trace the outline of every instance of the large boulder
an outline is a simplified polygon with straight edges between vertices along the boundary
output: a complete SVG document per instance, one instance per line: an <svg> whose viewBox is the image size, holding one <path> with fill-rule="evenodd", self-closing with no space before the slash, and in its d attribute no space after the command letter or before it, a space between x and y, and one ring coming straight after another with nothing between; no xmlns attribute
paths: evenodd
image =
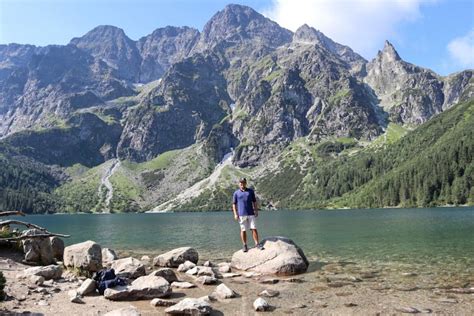
<svg viewBox="0 0 474 316"><path fill-rule="evenodd" d="M49 237L39 237L37 238L26 239L22 241L23 250L25 254L25 262L34 264L47 265L55 263L53 251ZM44 232L38 229L29 229L22 232L22 236L32 236L45 234Z"/></svg>
<svg viewBox="0 0 474 316"><path fill-rule="evenodd" d="M186 261L190 261L196 264L198 262L199 258L198 252L194 249L190 247L182 247L170 251L164 254L158 256L154 258L153 263L154 266L171 267L177 267Z"/></svg>
<svg viewBox="0 0 474 316"><path fill-rule="evenodd" d="M56 260L61 261L63 260L63 255L65 247L64 241L60 238L56 236L52 236L54 237L50 237L50 242L52 250L53 256Z"/></svg>
<svg viewBox="0 0 474 316"><path fill-rule="evenodd" d="M17 276L20 278L27 278L31 276L40 276L44 278L44 280L58 279L61 278L62 274L63 271L61 266L55 265L48 265L50 266L45 266L33 267L25 269L22 273Z"/></svg>
<svg viewBox="0 0 474 316"><path fill-rule="evenodd" d="M172 291L170 285L164 278L157 276L151 275L140 277L132 282L130 286L119 286L114 288L110 288L106 289L104 293L104 297L110 300L116 301L133 300L138 300L158 298L165 297L169 296Z"/></svg>
<svg viewBox="0 0 474 316"><path fill-rule="evenodd" d="M203 299L189 298L185 298L176 304L166 309L165 312L172 315L209 315L212 311L212 307L208 302Z"/></svg>
<svg viewBox="0 0 474 316"><path fill-rule="evenodd" d="M303 273L307 270L309 263L302 250L290 239L283 237L270 237L263 240L264 250L260 250L256 248L251 249L245 253L241 250L234 252L231 263L232 268L244 271L251 271L264 274L291 275Z"/></svg>
<svg viewBox="0 0 474 316"><path fill-rule="evenodd" d="M102 259L101 246L93 241L88 241L80 243L69 246L64 249L64 259L63 264L68 268L74 268L78 269L82 271L93 272L99 271L102 267Z"/></svg>
<svg viewBox="0 0 474 316"><path fill-rule="evenodd" d="M129 258L125 258L112 261L111 268L114 269L117 276L128 278L137 278L146 275L146 271L145 267L140 260L136 259L132 257L127 257Z"/></svg>

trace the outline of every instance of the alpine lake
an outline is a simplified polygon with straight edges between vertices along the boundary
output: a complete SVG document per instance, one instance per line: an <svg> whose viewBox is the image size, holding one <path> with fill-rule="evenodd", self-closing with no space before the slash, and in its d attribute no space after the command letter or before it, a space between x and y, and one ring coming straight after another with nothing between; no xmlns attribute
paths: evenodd
<svg viewBox="0 0 474 316"><path fill-rule="evenodd" d="M451 207L447 208L349 210L261 211L257 220L260 239L270 236L286 236L302 248L310 263L309 274L331 264L340 265L347 273L363 273L367 271L383 276L387 284L406 287L415 286L419 288L462 287L474 282L474 207ZM63 239L67 245L93 239L102 246L115 249L120 257L132 255L139 258L145 254L151 258L166 251L183 246L191 246L198 250L201 260L230 261L233 253L241 248L239 236L239 226L233 219L232 212L192 212L141 214L117 214L37 215L20 218L57 233L70 234L70 238ZM254 244L249 237L249 246Z"/></svg>

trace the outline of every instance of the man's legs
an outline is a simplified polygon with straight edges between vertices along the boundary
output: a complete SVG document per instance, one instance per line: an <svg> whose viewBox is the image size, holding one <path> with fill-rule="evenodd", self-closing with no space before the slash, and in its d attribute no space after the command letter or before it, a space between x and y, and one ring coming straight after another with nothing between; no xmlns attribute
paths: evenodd
<svg viewBox="0 0 474 316"><path fill-rule="evenodd" d="M247 239L246 230L241 230L241 238L243 245L246 245L247 243Z"/></svg>
<svg viewBox="0 0 474 316"><path fill-rule="evenodd" d="M259 242L259 238L258 234L257 229L251 229L253 238L256 246L257 246Z"/></svg>

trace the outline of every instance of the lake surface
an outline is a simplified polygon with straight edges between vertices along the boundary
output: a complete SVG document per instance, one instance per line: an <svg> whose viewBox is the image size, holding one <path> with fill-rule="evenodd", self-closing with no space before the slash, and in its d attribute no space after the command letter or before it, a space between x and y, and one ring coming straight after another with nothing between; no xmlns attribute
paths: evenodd
<svg viewBox="0 0 474 316"><path fill-rule="evenodd" d="M440 274L458 274L470 279L474 277L474 207L458 208L447 208L308 211L273 211L261 212L258 221L258 228L261 238L267 236L285 236L295 241L304 251L311 262L355 262L362 265L407 271L426 272ZM71 238L65 239L66 245L92 239L105 247L113 248L124 253L156 255L168 250L183 246L191 246L197 249L201 257L216 260L229 260L233 252L240 249L239 226L234 220L231 212L215 212L191 213L85 215L44 215L28 216L21 219L43 226L52 232L70 234ZM249 240L250 246L254 242Z"/></svg>

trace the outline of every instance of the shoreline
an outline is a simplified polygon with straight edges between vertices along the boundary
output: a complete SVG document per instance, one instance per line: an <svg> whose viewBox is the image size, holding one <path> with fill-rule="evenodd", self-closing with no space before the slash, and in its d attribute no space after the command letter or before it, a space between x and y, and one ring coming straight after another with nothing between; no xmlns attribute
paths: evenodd
<svg viewBox="0 0 474 316"><path fill-rule="evenodd" d="M222 282L239 294L236 298L211 303L215 311L212 315L246 315L254 313L252 304L262 290L273 290L281 293L276 297L264 298L273 308L270 315L285 315L289 314L300 315L403 315L412 308L425 313L465 315L474 314L474 294L453 293L453 289L463 286L474 287L474 275L461 280L455 277L450 280L445 280L443 284L425 283L424 277L429 276L408 271L398 274L398 279L391 278L389 273L394 273L377 266L363 266L356 262L337 261L318 264L312 262L306 273L292 276L271 276L247 277L243 275L231 278L223 278ZM152 307L149 300L119 302L106 300L103 296L96 295L83 297L85 304L76 304L69 302L67 291L79 287L80 278L75 281L51 282L51 286L36 286L16 280L16 274L22 271L26 266L0 253L0 270L4 273L7 280L6 292L11 297L0 305L3 310L19 313L27 311L49 315L55 315L59 312L72 315L102 315L109 311L134 305L144 315L164 314L165 307ZM187 297L201 297L209 294L215 289L216 285L199 285L190 289L174 289L170 299L177 302ZM193 282L194 278L184 273L180 273L173 269L181 281ZM151 266L148 260L147 271L159 269ZM223 259L230 261L228 257L210 261L216 263ZM267 283L264 280L273 280Z"/></svg>
<svg viewBox="0 0 474 316"><path fill-rule="evenodd" d="M385 211L390 210L397 210L408 209L412 210L435 209L467 208L473 208L474 212L474 205L469 205L445 205L429 207L394 207L390 206L377 208L332 208L310 209L260 209L259 212L276 212L280 211L301 212L313 212L336 211L371 211L369 210L377 211L381 210ZM131 212L122 212L100 213L91 212L89 213L84 212L68 213L64 213L60 212L56 213L26 214L27 216L46 215L108 215L153 214L162 214L185 213L216 213L231 212L230 208L229 210L195 210L197 211L188 210L157 211Z"/></svg>

